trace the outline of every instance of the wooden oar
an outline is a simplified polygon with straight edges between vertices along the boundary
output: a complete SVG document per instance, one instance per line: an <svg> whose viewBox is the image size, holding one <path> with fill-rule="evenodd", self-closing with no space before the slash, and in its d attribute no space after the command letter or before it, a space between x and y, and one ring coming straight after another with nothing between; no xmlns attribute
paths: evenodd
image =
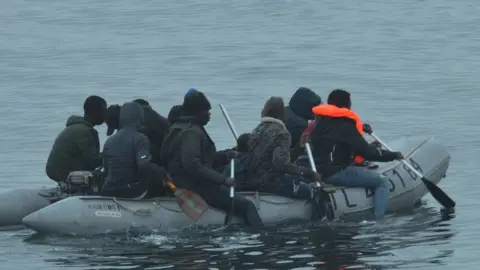
<svg viewBox="0 0 480 270"><path fill-rule="evenodd" d="M187 216L192 220L196 221L207 211L209 207L207 203L197 194L189 190L178 188L173 184L169 176L167 176L167 184L174 194L177 202L182 210L185 214Z"/></svg>
<svg viewBox="0 0 480 270"><path fill-rule="evenodd" d="M400 161L402 162L412 171L419 177L421 178L427 189L438 202L447 209L454 208L456 204L444 191L435 184L426 178L404 159ZM384 147L390 151L394 151L390 148L373 133L369 134Z"/></svg>

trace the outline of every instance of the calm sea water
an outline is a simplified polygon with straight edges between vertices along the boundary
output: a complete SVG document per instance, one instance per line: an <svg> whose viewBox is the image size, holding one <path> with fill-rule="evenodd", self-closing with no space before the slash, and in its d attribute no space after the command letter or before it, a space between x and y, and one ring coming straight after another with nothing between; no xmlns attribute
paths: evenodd
<svg viewBox="0 0 480 270"><path fill-rule="evenodd" d="M473 269L477 268L480 237L478 230L478 167L480 96L478 71L480 67L480 7L473 0L375 1L196 1L76 1L58 0L32 1L3 1L0 10L0 90L3 96L0 111L0 191L14 187L51 184L44 174L44 164L53 141L70 114L82 114L82 102L90 94L102 95L110 103L120 103L140 97L148 99L159 112L167 114L172 105L180 103L186 90L195 87L205 92L214 104L225 103L239 132L250 131L258 122L262 105L269 96L276 95L289 99L297 87L308 86L324 98L333 88L347 88L353 95L354 109L373 126L378 135L388 140L404 136L434 136L449 148L452 159L448 177L440 184L458 203L455 219L440 222L437 203L428 195L423 206L408 214L396 215L379 224L340 224L320 227L286 226L257 234L238 231L182 233L136 237L82 238L39 237L28 230L0 231L0 269L7 269L280 269ZM217 108L208 129L220 148L233 144L233 139ZM101 139L105 140L105 127L100 127Z"/></svg>

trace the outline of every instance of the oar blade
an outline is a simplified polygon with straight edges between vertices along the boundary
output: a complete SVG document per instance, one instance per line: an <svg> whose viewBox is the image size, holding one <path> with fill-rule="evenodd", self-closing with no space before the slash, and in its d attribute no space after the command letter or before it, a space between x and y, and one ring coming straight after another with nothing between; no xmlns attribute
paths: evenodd
<svg viewBox="0 0 480 270"><path fill-rule="evenodd" d="M453 208L457 205L456 204L443 190L433 183L424 177L422 179L426 187L434 198L444 207L448 209Z"/></svg>
<svg viewBox="0 0 480 270"><path fill-rule="evenodd" d="M209 208L207 203L197 194L191 191L179 188L175 188L174 195L176 198L176 200L183 212L192 220L197 221Z"/></svg>

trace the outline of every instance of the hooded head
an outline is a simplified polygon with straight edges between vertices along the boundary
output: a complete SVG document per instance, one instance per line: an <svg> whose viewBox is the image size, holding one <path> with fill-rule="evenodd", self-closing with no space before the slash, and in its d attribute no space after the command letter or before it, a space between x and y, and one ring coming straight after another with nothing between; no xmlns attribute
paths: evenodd
<svg viewBox="0 0 480 270"><path fill-rule="evenodd" d="M351 103L350 93L347 91L340 89L334 89L329 95L327 100L328 104L333 105L340 108L345 108L350 109L352 104Z"/></svg>
<svg viewBox="0 0 480 270"><path fill-rule="evenodd" d="M199 121L199 124L205 125L210 121L210 116L211 104L203 93L197 90L198 91L192 91L185 96L183 104L182 103L183 116L187 116L194 117Z"/></svg>
<svg viewBox="0 0 480 270"><path fill-rule="evenodd" d="M106 120L107 128L107 136L108 136L112 135L115 130L118 129L119 125L119 119L121 107L117 104L108 107L107 112Z"/></svg>
<svg viewBox="0 0 480 270"><path fill-rule="evenodd" d="M284 111L285 109L283 99L280 97L270 97L266 102L262 111L261 117L270 117L284 121Z"/></svg>
<svg viewBox="0 0 480 270"><path fill-rule="evenodd" d="M183 116L183 110L182 105L174 105L170 110L169 114L168 114L167 118L170 123L171 124L177 121L178 119L179 118Z"/></svg>
<svg viewBox="0 0 480 270"><path fill-rule="evenodd" d="M119 127L120 129L125 128L132 128L138 130L142 128L144 123L144 112L140 104L139 104L135 102L128 102L123 104L120 110L119 119Z"/></svg>
<svg viewBox="0 0 480 270"><path fill-rule="evenodd" d="M240 152L248 152L248 142L250 138L250 133L244 133L239 136L237 140L237 151Z"/></svg>
<svg viewBox="0 0 480 270"><path fill-rule="evenodd" d="M190 88L186 93L185 95L187 95L191 93L192 92L198 91L198 90L194 88Z"/></svg>
<svg viewBox="0 0 480 270"><path fill-rule="evenodd" d="M297 89L297 90L290 99L289 104L290 109L298 116L307 120L312 120L315 118L312 112L312 108L321 104L321 98L314 92L310 89L305 87L301 87Z"/></svg>

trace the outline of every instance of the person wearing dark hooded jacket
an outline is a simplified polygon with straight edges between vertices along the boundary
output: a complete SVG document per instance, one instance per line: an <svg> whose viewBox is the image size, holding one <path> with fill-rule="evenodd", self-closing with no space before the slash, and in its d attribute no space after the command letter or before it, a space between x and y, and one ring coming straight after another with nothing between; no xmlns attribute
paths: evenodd
<svg viewBox="0 0 480 270"><path fill-rule="evenodd" d="M153 162L148 137L139 131L143 128L144 120L144 112L142 108L138 103L133 102L129 102L120 107L119 124L117 133L108 138L104 145L103 154L103 163L106 179L100 194L107 196L112 196L124 198L135 198L139 199L149 197L153 197L165 193L165 188L164 181L166 177L166 171Z"/></svg>
<svg viewBox="0 0 480 270"><path fill-rule="evenodd" d="M163 117L154 110L146 100L142 99L137 99L133 101L138 104L142 107L144 114L144 126L139 131L148 137L150 145L150 153L152 157L153 162L160 166L163 166L160 159L160 153L163 141L169 127L169 121ZM107 131L107 136L112 135L115 130L118 129L119 123L120 105L111 105L107 111L107 120L106 120L108 128Z"/></svg>
<svg viewBox="0 0 480 270"><path fill-rule="evenodd" d="M290 155L291 136L283 122L284 116L284 106L283 99L279 97L272 97L266 102L262 112L261 123L251 132L249 142L249 151L253 153L249 168L249 180L248 185L250 190L275 193L282 196L294 198L309 199L311 196L311 187L304 182L310 182L321 181L321 176L310 169L305 167L299 166L291 162Z"/></svg>
<svg viewBox="0 0 480 270"><path fill-rule="evenodd" d="M299 87L296 91L291 98L289 102L289 106L285 107L285 125L291 135L292 140L290 148L294 148L299 145L300 138L305 129L307 129L309 119L310 120L314 120L315 116L312 111L312 108L320 104L321 104L321 98L314 92L310 89L305 87Z"/></svg>
<svg viewBox="0 0 480 270"><path fill-rule="evenodd" d="M206 131L204 127L210 120L210 116L211 104L202 92L198 91L193 91L186 95L182 106L183 110L183 115L171 126L163 144L162 153L162 159L167 165L168 170L172 180L177 187L190 190L198 194L211 206L226 212L230 212L231 205L232 201L229 194L229 186L234 185L234 179L226 176L214 169L226 165L235 156L235 152L230 150L222 151L217 151L214 143ZM246 224L257 227L263 225L255 206L252 201L236 193L234 199L234 215L244 218Z"/></svg>

